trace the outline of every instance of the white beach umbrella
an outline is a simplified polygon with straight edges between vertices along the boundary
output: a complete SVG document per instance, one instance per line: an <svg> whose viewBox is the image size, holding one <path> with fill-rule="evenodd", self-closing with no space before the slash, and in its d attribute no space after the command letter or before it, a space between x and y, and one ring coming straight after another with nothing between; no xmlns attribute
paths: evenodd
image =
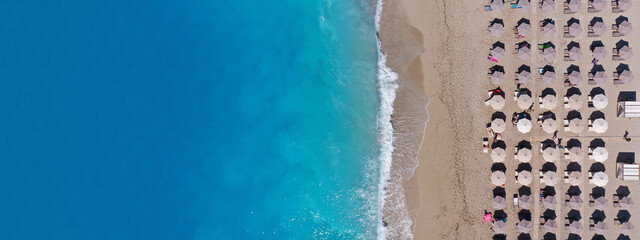
<svg viewBox="0 0 640 240"><path fill-rule="evenodd" d="M504 6L504 1L502 0L492 0L490 5L492 10L492 11L499 12L503 10Z"/></svg>
<svg viewBox="0 0 640 240"><path fill-rule="evenodd" d="M556 73L553 71L545 71L541 76L544 83L552 86L556 79Z"/></svg>
<svg viewBox="0 0 640 240"><path fill-rule="evenodd" d="M519 231L522 233L529 233L532 229L532 223L530 221L526 220L522 220L517 224L518 230Z"/></svg>
<svg viewBox="0 0 640 240"><path fill-rule="evenodd" d="M542 128L544 132L549 133L554 133L557 129L557 125L556 120L555 120L551 118L546 118L542 123Z"/></svg>
<svg viewBox="0 0 640 240"><path fill-rule="evenodd" d="M494 95L488 102L490 107L491 107L495 110L499 110L503 108L505 105L505 98L500 95Z"/></svg>
<svg viewBox="0 0 640 240"><path fill-rule="evenodd" d="M603 196L596 198L594 201L594 207L599 210L604 210L606 209L608 205L608 200L604 197Z"/></svg>
<svg viewBox="0 0 640 240"><path fill-rule="evenodd" d="M500 71L495 71L491 73L491 78L492 84L499 85L503 83L505 78L504 77L504 73Z"/></svg>
<svg viewBox="0 0 640 240"><path fill-rule="evenodd" d="M595 119L592 123L593 127L593 131L594 131L597 133L604 133L608 129L608 125L607 121L603 118L597 118L599 119Z"/></svg>
<svg viewBox="0 0 640 240"><path fill-rule="evenodd" d="M581 58L582 54L581 48L577 46L573 46L573 47L569 49L569 59L573 61L577 61Z"/></svg>
<svg viewBox="0 0 640 240"><path fill-rule="evenodd" d="M569 159L570 157L571 161L578 162L584 159L584 152L582 148L577 146L569 149Z"/></svg>
<svg viewBox="0 0 640 240"><path fill-rule="evenodd" d="M550 47L543 49L543 56L545 60L545 61L549 62L553 62L554 61L556 56L556 52L555 48Z"/></svg>
<svg viewBox="0 0 640 240"><path fill-rule="evenodd" d="M599 70L592 73L593 75L593 80L596 84L600 85L604 85L605 84L608 77L605 71L603 70Z"/></svg>
<svg viewBox="0 0 640 240"><path fill-rule="evenodd" d="M629 10L632 4L630 3L633 1L629 0L617 0L618 7L620 10L625 11Z"/></svg>
<svg viewBox="0 0 640 240"><path fill-rule="evenodd" d="M577 37L582 34L582 28L580 23L578 22L573 22L569 27L568 34L572 37Z"/></svg>
<svg viewBox="0 0 640 240"><path fill-rule="evenodd" d="M555 24L549 22L544 25L543 26L543 32L545 36L549 37L553 37L557 31L556 28Z"/></svg>
<svg viewBox="0 0 640 240"><path fill-rule="evenodd" d="M556 185L558 181L558 177L556 172L552 171L547 171L543 173L543 180L544 184L550 186L554 186Z"/></svg>
<svg viewBox="0 0 640 240"><path fill-rule="evenodd" d="M495 148L491 150L491 155L493 162L502 162L504 161L506 157L506 153L504 149L502 148Z"/></svg>
<svg viewBox="0 0 640 240"><path fill-rule="evenodd" d="M619 53L620 59L625 60L626 60L630 59L633 55L632 48L626 45L619 49Z"/></svg>
<svg viewBox="0 0 640 240"><path fill-rule="evenodd" d="M603 162L607 160L609 154L606 148L602 147L597 147L592 151L592 155L595 161L599 162Z"/></svg>
<svg viewBox="0 0 640 240"><path fill-rule="evenodd" d="M580 71L576 70L575 71L571 71L568 76L568 81L569 79L570 83L575 85L579 84L582 80L582 76Z"/></svg>
<svg viewBox="0 0 640 240"><path fill-rule="evenodd" d="M619 73L619 78L621 83L628 83L632 81L633 77L633 75L631 71L626 69Z"/></svg>
<svg viewBox="0 0 640 240"><path fill-rule="evenodd" d="M579 11L582 5L581 0L568 0L568 7L571 13L575 13Z"/></svg>
<svg viewBox="0 0 640 240"><path fill-rule="evenodd" d="M585 126L584 122L582 119L576 118L569 121L569 131L570 131L574 133L579 133L583 131Z"/></svg>
<svg viewBox="0 0 640 240"><path fill-rule="evenodd" d="M489 28L489 30L493 36L500 36L504 31L504 26L503 24L498 22L493 22Z"/></svg>
<svg viewBox="0 0 640 240"><path fill-rule="evenodd" d="M543 159L548 162L552 162L556 161L559 157L559 152L557 148L553 147L548 147L544 149L542 155Z"/></svg>
<svg viewBox="0 0 640 240"><path fill-rule="evenodd" d="M522 148L518 150L517 155L519 161L523 162L527 162L531 161L533 153L532 153L531 149L526 148Z"/></svg>
<svg viewBox="0 0 640 240"><path fill-rule="evenodd" d="M521 208L528 209L532 206L532 199L527 195L522 195L524 196L520 196L518 203Z"/></svg>
<svg viewBox="0 0 640 240"><path fill-rule="evenodd" d="M558 227L556 221L551 219L545 221L544 226L545 231L549 233L555 233Z"/></svg>
<svg viewBox="0 0 640 240"><path fill-rule="evenodd" d="M505 234L506 232L507 225L506 222L502 221L495 221L493 224L493 231L497 234Z"/></svg>
<svg viewBox="0 0 640 240"><path fill-rule="evenodd" d="M531 57L531 50L529 46L522 46L517 49L518 57L525 61L528 61Z"/></svg>
<svg viewBox="0 0 640 240"><path fill-rule="evenodd" d="M592 0L591 3L591 4L596 12L600 12L601 11L606 7L607 1L605 0Z"/></svg>
<svg viewBox="0 0 640 240"><path fill-rule="evenodd" d="M582 206L584 202L582 198L579 196L572 196L569 201L569 204L573 210L574 209L579 210Z"/></svg>
<svg viewBox="0 0 640 240"><path fill-rule="evenodd" d="M606 185L608 183L609 179L607 175L603 172L597 172L593 174L593 178L592 181L596 186L602 187Z"/></svg>
<svg viewBox="0 0 640 240"><path fill-rule="evenodd" d="M634 205L634 203L631 197L627 196L626 196L619 200L619 202L621 207L625 209L630 210Z"/></svg>
<svg viewBox="0 0 640 240"><path fill-rule="evenodd" d="M541 9L547 13L550 13L554 11L555 9L555 0L543 0L541 5Z"/></svg>
<svg viewBox="0 0 640 240"><path fill-rule="evenodd" d="M527 94L521 94L517 99L517 103L518 107L524 110L530 108L533 103L533 100L531 96Z"/></svg>
<svg viewBox="0 0 640 240"><path fill-rule="evenodd" d="M557 200L556 202L555 196L546 196L542 201L546 209L550 209L554 210L555 209L557 205Z"/></svg>
<svg viewBox="0 0 640 240"><path fill-rule="evenodd" d="M532 128L532 124L530 120L526 119L522 118L524 119L520 119L517 123L517 127L519 131L523 133L527 133L530 132L531 128Z"/></svg>
<svg viewBox="0 0 640 240"><path fill-rule="evenodd" d="M522 184L523 185L528 185L532 183L533 177L530 171L522 170L524 171L519 172L517 177L518 183Z"/></svg>
<svg viewBox="0 0 640 240"><path fill-rule="evenodd" d="M593 106L598 109L603 109L608 105L608 101L607 97L603 94L595 94L597 95L593 96L592 101Z"/></svg>
<svg viewBox="0 0 640 240"><path fill-rule="evenodd" d="M517 4L518 6L519 11L523 13L528 12L530 11L531 7L531 5L530 0L518 0Z"/></svg>
<svg viewBox="0 0 640 240"><path fill-rule="evenodd" d="M496 46L490 50L490 54L491 56L499 61L503 59L505 54L505 49L501 47Z"/></svg>
<svg viewBox="0 0 640 240"><path fill-rule="evenodd" d="M496 209L504 209L506 206L506 199L504 197L500 196L495 196L492 202L493 208Z"/></svg>
<svg viewBox="0 0 640 240"><path fill-rule="evenodd" d="M517 73L518 83L523 84L527 84L531 82L531 74L529 71L523 70Z"/></svg>
<svg viewBox="0 0 640 240"><path fill-rule="evenodd" d="M498 171L496 171L492 173L491 180L492 184L499 186L500 186L504 185L506 181L506 177L504 173L505 172Z"/></svg>
<svg viewBox="0 0 640 240"><path fill-rule="evenodd" d="M581 221L574 221L569 225L569 229L570 233L571 233L579 235L582 233L583 229L583 225Z"/></svg>
<svg viewBox="0 0 640 240"><path fill-rule="evenodd" d="M517 27L518 34L525 37L529 36L531 32L531 26L529 23L525 22L521 22Z"/></svg>
<svg viewBox="0 0 640 240"><path fill-rule="evenodd" d="M628 236L632 235L634 228L635 228L631 222L625 222L620 225L620 230L622 233L623 234Z"/></svg>
<svg viewBox="0 0 640 240"><path fill-rule="evenodd" d="M548 94L542 98L542 102L541 107L547 109L551 110L555 108L557 105L557 97L554 95Z"/></svg>
<svg viewBox="0 0 640 240"><path fill-rule="evenodd" d="M506 124L504 120L505 119L497 118L491 122L491 128L494 132L499 133L500 133L504 132L506 128Z"/></svg>
<svg viewBox="0 0 640 240"><path fill-rule="evenodd" d="M594 58L595 58L599 60L605 59L607 52L604 46L597 46L593 49L593 53L592 51Z"/></svg>
<svg viewBox="0 0 640 240"><path fill-rule="evenodd" d="M574 186L578 186L582 184L583 173L576 171L574 171L569 174L569 181L570 185Z"/></svg>
<svg viewBox="0 0 640 240"><path fill-rule="evenodd" d="M575 109L581 109L584 104L584 102L580 94L572 94L568 99L568 104L570 108Z"/></svg>
<svg viewBox="0 0 640 240"><path fill-rule="evenodd" d="M605 222L603 221L599 221L601 222L596 223L594 227L595 233L601 235L605 235L609 228Z"/></svg>
<svg viewBox="0 0 640 240"><path fill-rule="evenodd" d="M618 24L618 29L621 34L626 35L630 34L632 30L633 30L632 25L628 20L624 20Z"/></svg>
<svg viewBox="0 0 640 240"><path fill-rule="evenodd" d="M600 36L604 35L606 31L606 27L604 23L605 22L600 21L596 21L592 26L592 30L595 36Z"/></svg>

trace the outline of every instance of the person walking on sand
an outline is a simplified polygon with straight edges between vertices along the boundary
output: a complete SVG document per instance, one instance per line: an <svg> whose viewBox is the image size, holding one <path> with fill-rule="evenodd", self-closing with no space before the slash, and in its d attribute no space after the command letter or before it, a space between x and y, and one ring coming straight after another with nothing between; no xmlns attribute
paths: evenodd
<svg viewBox="0 0 640 240"><path fill-rule="evenodd" d="M631 140L632 139L628 137L629 133L628 131L625 131L625 133L623 137L623 140L627 141L625 142L630 142Z"/></svg>

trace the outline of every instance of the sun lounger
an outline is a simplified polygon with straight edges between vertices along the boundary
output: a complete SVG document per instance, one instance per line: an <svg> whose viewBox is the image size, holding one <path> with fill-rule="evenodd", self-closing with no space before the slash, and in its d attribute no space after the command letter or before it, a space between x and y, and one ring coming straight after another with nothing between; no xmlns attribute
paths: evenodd
<svg viewBox="0 0 640 240"><path fill-rule="evenodd" d="M616 0L612 0L611 2L612 8L612 13L616 13L623 12L619 7Z"/></svg>
<svg viewBox="0 0 640 240"><path fill-rule="evenodd" d="M589 6L588 9L588 13L595 13L596 11L594 7L593 6Z"/></svg>
<svg viewBox="0 0 640 240"><path fill-rule="evenodd" d="M612 37L621 37L625 35L619 32L614 32L616 31L612 32Z"/></svg>
<svg viewBox="0 0 640 240"><path fill-rule="evenodd" d="M490 5L485 5L484 7L484 11L492 11L492 9Z"/></svg>
<svg viewBox="0 0 640 240"><path fill-rule="evenodd" d="M617 48L613 48L612 53L613 53L612 60L614 61L618 61L622 60L619 55L619 52Z"/></svg>
<svg viewBox="0 0 640 240"><path fill-rule="evenodd" d="M619 79L614 79L613 83L615 84L613 85L618 85L623 84Z"/></svg>

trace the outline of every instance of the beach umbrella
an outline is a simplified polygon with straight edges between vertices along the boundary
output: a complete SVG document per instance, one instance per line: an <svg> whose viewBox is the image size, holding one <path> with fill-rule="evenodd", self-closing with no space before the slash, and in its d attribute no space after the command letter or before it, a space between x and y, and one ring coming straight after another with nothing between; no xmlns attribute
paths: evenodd
<svg viewBox="0 0 640 240"><path fill-rule="evenodd" d="M604 35L606 31L606 27L604 23L605 22L600 21L596 21L592 26L592 30L595 36L600 36Z"/></svg>
<svg viewBox="0 0 640 240"><path fill-rule="evenodd" d="M493 219L492 214L490 213L485 213L483 218L485 222L491 222Z"/></svg>
<svg viewBox="0 0 640 240"><path fill-rule="evenodd" d="M568 34L572 37L577 37L582 34L582 29L581 24L577 21L574 22L573 21L569 27L569 29Z"/></svg>
<svg viewBox="0 0 640 240"><path fill-rule="evenodd" d="M603 210L606 209L608 202L608 200L604 197L603 196L596 198L594 201L594 207L599 210Z"/></svg>
<svg viewBox="0 0 640 240"><path fill-rule="evenodd" d="M548 62L553 62L556 56L556 52L555 48L549 47L550 48L545 48L543 51L543 55L544 59Z"/></svg>
<svg viewBox="0 0 640 240"><path fill-rule="evenodd" d="M528 45L524 45L523 43L523 45L519 47L517 53L518 51L518 56L523 60L529 60L531 57L531 53L530 46Z"/></svg>
<svg viewBox="0 0 640 240"><path fill-rule="evenodd" d="M573 161L577 162L582 160L584 157L584 152L582 148L580 147L575 146L569 149L569 158Z"/></svg>
<svg viewBox="0 0 640 240"><path fill-rule="evenodd" d="M558 181L558 177L556 172L552 171L545 171L543 175L543 182L548 186L554 186L556 185Z"/></svg>
<svg viewBox="0 0 640 240"><path fill-rule="evenodd" d="M633 55L632 49L629 46L625 45L619 49L619 55L622 60L626 60L630 59Z"/></svg>
<svg viewBox="0 0 640 240"><path fill-rule="evenodd" d="M592 126L594 132L599 133L604 133L608 129L608 125L607 121L603 118L597 118L599 119L595 119L592 123L593 127Z"/></svg>
<svg viewBox="0 0 640 240"><path fill-rule="evenodd" d="M498 110L502 109L505 105L505 98L500 95L494 95L489 101L489 106L491 106L494 110Z"/></svg>
<svg viewBox="0 0 640 240"><path fill-rule="evenodd" d="M504 73L500 71L495 71L491 73L491 79L493 84L500 85L504 80Z"/></svg>
<svg viewBox="0 0 640 240"><path fill-rule="evenodd" d="M604 109L608 104L608 100L605 94L595 94L597 95L593 96L592 101L593 106L598 109Z"/></svg>
<svg viewBox="0 0 640 240"><path fill-rule="evenodd" d="M530 71L523 69L517 73L518 83L523 84L527 84L531 82L531 75Z"/></svg>
<svg viewBox="0 0 640 240"><path fill-rule="evenodd" d="M568 178L570 185L575 186L577 186L581 184L582 182L582 173L577 171L572 171L574 172L569 173L569 178Z"/></svg>
<svg viewBox="0 0 640 240"><path fill-rule="evenodd" d="M495 36L500 36L504 31L504 25L501 23L497 22L493 22L490 27L489 29L492 35Z"/></svg>
<svg viewBox="0 0 640 240"><path fill-rule="evenodd" d="M555 233L558 227L556 221L550 219L545 221L544 226L545 231L551 233Z"/></svg>
<svg viewBox="0 0 640 240"><path fill-rule="evenodd" d="M499 12L503 10L504 6L504 1L502 0L492 0L490 4L492 11Z"/></svg>
<svg viewBox="0 0 640 240"><path fill-rule="evenodd" d="M532 205L532 200L528 195L524 195L519 198L519 206L525 209L529 209Z"/></svg>
<svg viewBox="0 0 640 240"><path fill-rule="evenodd" d="M569 131L570 131L574 133L579 133L583 131L585 126L584 122L582 119L576 118L569 121Z"/></svg>
<svg viewBox="0 0 640 240"><path fill-rule="evenodd" d="M583 230L583 226L581 221L574 221L570 224L569 229L569 231L574 234L581 234L582 230Z"/></svg>
<svg viewBox="0 0 640 240"><path fill-rule="evenodd" d="M491 56L499 61L503 59L505 54L505 50L503 47L497 46L490 50L490 54Z"/></svg>
<svg viewBox="0 0 640 240"><path fill-rule="evenodd" d="M557 148L553 147L548 147L544 149L542 155L543 159L548 162L552 162L556 161L559 157L559 152Z"/></svg>
<svg viewBox="0 0 640 240"><path fill-rule="evenodd" d="M518 230L519 231L522 233L529 233L532 229L532 223L530 221L526 220L522 220L517 224Z"/></svg>
<svg viewBox="0 0 640 240"><path fill-rule="evenodd" d="M555 95L548 94L542 98L542 102L541 107L549 110L554 109L557 105L557 99Z"/></svg>
<svg viewBox="0 0 640 240"><path fill-rule="evenodd" d="M556 73L553 71L545 71L542 75L542 79L545 84L553 85L556 79Z"/></svg>
<svg viewBox="0 0 640 240"><path fill-rule="evenodd" d="M581 5L582 5L581 0L568 0L568 7L571 13L575 13L579 11L580 11Z"/></svg>
<svg viewBox="0 0 640 240"><path fill-rule="evenodd" d="M519 35L526 37L530 35L531 31L531 26L528 21L522 21L518 24L517 28L518 34Z"/></svg>
<svg viewBox="0 0 640 240"><path fill-rule="evenodd" d="M598 12L602 11L606 7L607 1L605 0L591 0L591 4L596 12Z"/></svg>
<svg viewBox="0 0 640 240"><path fill-rule="evenodd" d="M582 206L584 202L582 198L579 196L572 196L569 201L569 204L572 209L574 209L579 210Z"/></svg>
<svg viewBox="0 0 640 240"><path fill-rule="evenodd" d="M608 156L609 154L606 148L602 147L597 147L592 151L592 155L595 161L599 162L603 162L608 159Z"/></svg>
<svg viewBox="0 0 640 240"><path fill-rule="evenodd" d="M550 13L554 11L555 9L555 0L543 0L541 5L541 9L547 13Z"/></svg>
<svg viewBox="0 0 640 240"><path fill-rule="evenodd" d="M546 22L548 23L544 24L542 29L545 36L549 37L553 37L557 31L556 28L555 24L550 22Z"/></svg>
<svg viewBox="0 0 640 240"><path fill-rule="evenodd" d="M532 124L530 120L528 119L520 119L517 123L517 127L520 132L525 133L531 132L530 131L532 127Z"/></svg>
<svg viewBox="0 0 640 240"><path fill-rule="evenodd" d="M517 103L518 107L524 110L530 108L533 103L533 99L532 99L531 95L527 94L520 94L517 98Z"/></svg>
<svg viewBox="0 0 640 240"><path fill-rule="evenodd" d="M495 221L493 224L493 231L497 234L505 234L506 232L507 225L506 222L502 221Z"/></svg>
<svg viewBox="0 0 640 240"><path fill-rule="evenodd" d="M530 0L518 0L517 4L518 6L519 11L524 13L525 12L529 12L531 7Z"/></svg>
<svg viewBox="0 0 640 240"><path fill-rule="evenodd" d="M504 173L504 172L499 171L495 171L494 173L493 171L491 178L491 182L495 185L500 186L504 185L506 181L506 177Z"/></svg>
<svg viewBox="0 0 640 240"><path fill-rule="evenodd" d="M619 200L619 202L621 207L625 209L631 209L634 205L634 203L631 197L627 196L626 196Z"/></svg>
<svg viewBox="0 0 640 240"><path fill-rule="evenodd" d="M608 175L603 172L597 172L593 174L592 182L597 186L602 187L603 187L608 183L609 179L608 180Z"/></svg>
<svg viewBox="0 0 640 240"><path fill-rule="evenodd" d="M584 104L583 100L579 94L572 94L568 99L568 104L570 108L576 109L580 109L583 105Z"/></svg>
<svg viewBox="0 0 640 240"><path fill-rule="evenodd" d="M491 122L491 129L495 132L500 133L504 132L506 128L506 124L504 120L505 119L497 118Z"/></svg>
<svg viewBox="0 0 640 240"><path fill-rule="evenodd" d="M571 84L575 85L579 84L582 80L581 71L580 73L579 69L576 69L571 71L568 76L568 80L569 80Z"/></svg>
<svg viewBox="0 0 640 240"><path fill-rule="evenodd" d="M542 123L542 128L544 132L549 133L554 133L557 129L557 125L556 120L555 120L551 118L546 118Z"/></svg>
<svg viewBox="0 0 640 240"><path fill-rule="evenodd" d="M518 150L517 155L519 161L523 162L527 162L531 161L533 155L531 149L526 148L522 148Z"/></svg>
<svg viewBox="0 0 640 240"><path fill-rule="evenodd" d="M506 157L506 153L504 149L502 148L495 148L491 150L491 155L493 162L502 162L504 161Z"/></svg>
<svg viewBox="0 0 640 240"><path fill-rule="evenodd" d="M601 235L605 235L609 228L605 222L603 221L599 221L601 222L596 223L594 227L595 233Z"/></svg>
<svg viewBox="0 0 640 240"><path fill-rule="evenodd" d="M620 10L625 11L629 10L632 4L630 3L633 1L629 0L617 0L618 7Z"/></svg>
<svg viewBox="0 0 640 240"><path fill-rule="evenodd" d="M519 172L517 177L518 183L522 184L523 185L528 185L532 183L533 177L530 171L522 170L524 171Z"/></svg>
<svg viewBox="0 0 640 240"><path fill-rule="evenodd" d="M634 229L635 228L631 222L623 222L620 227L620 232L621 230L622 234L629 236L633 234L632 233Z"/></svg>
<svg viewBox="0 0 640 240"><path fill-rule="evenodd" d="M576 46L574 46L569 49L569 56L570 60L574 61L578 61L581 58L582 54L580 47Z"/></svg>
<svg viewBox="0 0 640 240"><path fill-rule="evenodd" d="M618 29L618 30L622 35L626 35L630 34L632 30L633 30L632 25L628 20L623 20L623 21L618 24L617 23Z"/></svg>
<svg viewBox="0 0 640 240"><path fill-rule="evenodd" d="M607 54L606 50L604 46L596 46L595 48L594 46L593 52L592 50L594 58L601 60L605 59Z"/></svg>
<svg viewBox="0 0 640 240"><path fill-rule="evenodd" d="M633 79L633 75L631 71L626 69L619 73L619 78L621 83L629 83Z"/></svg>
<svg viewBox="0 0 640 240"><path fill-rule="evenodd" d="M555 196L546 196L542 201L545 208L550 209L555 209L557 205L557 200L556 202Z"/></svg>
<svg viewBox="0 0 640 240"><path fill-rule="evenodd" d="M504 209L506 206L506 199L504 197L500 196L495 196L492 202L494 210L495 209Z"/></svg>
<svg viewBox="0 0 640 240"><path fill-rule="evenodd" d="M593 72L593 79L596 84L601 85L605 84L607 79L607 76L604 70L595 70L597 71Z"/></svg>

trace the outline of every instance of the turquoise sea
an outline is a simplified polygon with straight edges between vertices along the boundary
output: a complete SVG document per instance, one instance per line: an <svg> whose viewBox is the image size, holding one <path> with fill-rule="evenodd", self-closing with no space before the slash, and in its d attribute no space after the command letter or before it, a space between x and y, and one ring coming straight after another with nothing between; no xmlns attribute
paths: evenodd
<svg viewBox="0 0 640 240"><path fill-rule="evenodd" d="M83 239L373 239L380 235L380 188L381 168L378 118L381 99L378 89L378 54L375 21L376 2L366 0L204 1L127 1L121 0L99 1L10 1L0 7L0 202L0 239Z"/></svg>

